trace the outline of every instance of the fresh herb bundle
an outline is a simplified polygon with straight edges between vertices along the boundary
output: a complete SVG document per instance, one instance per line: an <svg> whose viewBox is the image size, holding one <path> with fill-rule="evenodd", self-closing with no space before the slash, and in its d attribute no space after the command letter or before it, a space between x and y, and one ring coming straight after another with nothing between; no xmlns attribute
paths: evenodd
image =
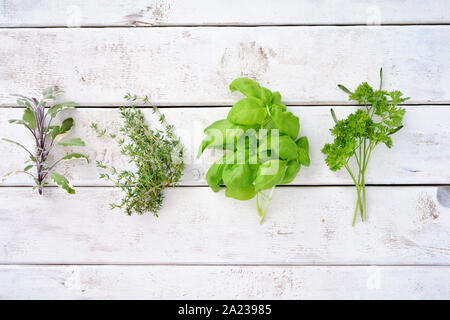
<svg viewBox="0 0 450 320"><path fill-rule="evenodd" d="M128 215L135 213L141 215L147 212L151 212L156 216L163 203L163 192L165 188L175 186L181 177L184 168L182 144L173 131L173 126L169 125L157 107L153 106L153 113L159 115L159 120L165 130L151 129L146 125L143 113L133 105L129 107L122 107L120 110L124 123L120 130L121 134L127 139L118 139L115 134L110 134L105 130L99 130L97 124L92 123L91 127L100 136L106 136L116 140L121 149L121 154L129 158L129 163L134 164L136 171L125 170L119 171L113 166L109 167L97 160L97 167L108 170L112 173L100 173L100 178L113 183L123 191L124 195L119 204L111 204L111 209L120 208L125 210ZM125 99L130 102L142 100L144 104L149 104L148 96L141 99L135 95L126 94Z"/></svg>
<svg viewBox="0 0 450 320"><path fill-rule="evenodd" d="M382 69L380 69L380 85L378 90L374 90L367 82L362 83L353 93L341 84L337 86L349 95L349 100L357 102L365 107L349 115L346 119L338 121L332 108L331 111L332 116L336 124L334 128L330 130L334 138L334 142L330 144L325 145L322 151L327 156L325 160L327 164L332 171L336 171L344 167L350 175L356 187L357 197L352 225L355 224L357 213L359 208L362 221L365 221L366 215L366 204L365 175L372 152L377 145L381 143L385 144L388 148L392 148L392 140L390 136L398 131L403 127L402 120L405 113L404 109L396 106L410 98L402 98L402 93L399 91L386 91L382 90ZM351 158L355 159L358 169L357 175L351 170L349 162Z"/></svg>
<svg viewBox="0 0 450 320"><path fill-rule="evenodd" d="M304 136L297 139L299 132L299 119L290 112L286 111L286 106L281 101L281 96L279 92L272 92L250 79L244 78L237 78L230 85L231 92L239 91L246 96L233 105L226 119L216 121L204 130L206 136L201 143L198 155L199 158L206 148L227 150L225 154L211 166L206 175L206 179L212 190L216 192L220 190L222 185L226 186L225 195L238 200L250 200L256 196L256 202L257 210L262 222L267 212L276 185L287 184L293 181L300 169L301 165L310 166L308 139Z"/></svg>
<svg viewBox="0 0 450 320"><path fill-rule="evenodd" d="M43 95L41 100L20 95L13 95L18 97L17 104L26 107L22 119L16 120L9 120L10 123L23 125L33 136L35 144L35 149L33 153L21 143L8 139L3 139L4 141L15 144L24 149L29 155L29 159L25 162L26 166L22 171L14 171L7 174L1 181L5 181L7 177L17 173L23 173L32 177L35 183L33 190L38 189L39 194L43 195L43 187L48 184L47 177L54 181L57 185L65 190L70 194L74 194L75 191L67 179L60 174L53 171L60 162L73 159L84 159L89 162L88 158L84 155L79 153L70 153L58 160L52 164L48 163L48 157L55 146L83 146L86 144L79 138L72 138L60 141L67 135L74 125L74 121L71 117L66 119L59 125L52 125L52 123L58 113L64 109L75 108L76 103L72 102L66 102L55 104L46 109L48 103L56 100L57 95L63 93L56 86L52 86L43 91ZM36 175L30 172L34 166L36 169Z"/></svg>

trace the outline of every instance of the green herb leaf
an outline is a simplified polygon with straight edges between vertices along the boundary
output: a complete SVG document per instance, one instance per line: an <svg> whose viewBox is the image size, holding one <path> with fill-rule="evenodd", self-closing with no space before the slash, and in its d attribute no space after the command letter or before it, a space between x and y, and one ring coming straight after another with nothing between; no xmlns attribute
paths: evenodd
<svg viewBox="0 0 450 320"><path fill-rule="evenodd" d="M22 119L23 119L26 123L32 130L36 129L36 120L33 111L28 108L25 109Z"/></svg>
<svg viewBox="0 0 450 320"><path fill-rule="evenodd" d="M75 194L75 191L69 182L64 176L54 172L50 174L50 177L58 186L67 191L67 193L71 194Z"/></svg>
<svg viewBox="0 0 450 320"><path fill-rule="evenodd" d="M18 173L20 172L18 171L12 171L6 174L7 175L2 176L0 180L0 184L4 183L9 177Z"/></svg>
<svg viewBox="0 0 450 320"><path fill-rule="evenodd" d="M243 201L253 199L256 195L256 193L254 185L250 185L244 188L231 188L227 187L225 191L226 198L227 197L228 197Z"/></svg>
<svg viewBox="0 0 450 320"><path fill-rule="evenodd" d="M214 192L218 192L221 188L220 185L224 183L223 182L222 175L225 164L224 162L225 156L218 160L211 166L207 172L206 176L206 180L208 184Z"/></svg>
<svg viewBox="0 0 450 320"><path fill-rule="evenodd" d="M227 119L234 124L251 126L254 125L261 124L264 120L267 115L267 111L264 106L264 104L261 100L251 97L240 99L236 104L234 104L228 115Z"/></svg>
<svg viewBox="0 0 450 320"><path fill-rule="evenodd" d="M253 97L258 99L262 99L261 92L261 88L259 84L252 80L247 78L238 78L233 81L232 82L229 87L231 92L238 91L245 95L247 97Z"/></svg>
<svg viewBox="0 0 450 320"><path fill-rule="evenodd" d="M340 84L338 84L338 87L343 91L350 95L353 94L353 93L344 86Z"/></svg>
<svg viewBox="0 0 450 320"><path fill-rule="evenodd" d="M287 163L287 165L286 170L283 179L280 184L287 184L293 181L297 175L300 170L301 166L300 163L297 162L297 160L292 160Z"/></svg>
<svg viewBox="0 0 450 320"><path fill-rule="evenodd" d="M234 163L236 164L226 164L223 169L222 178L224 183L227 187L234 188L244 188L249 186L253 182L255 173L251 166L247 164L240 164Z"/></svg>
<svg viewBox="0 0 450 320"><path fill-rule="evenodd" d="M26 121L17 119L12 119L7 121L12 124L17 124L28 125L28 123Z"/></svg>
<svg viewBox="0 0 450 320"><path fill-rule="evenodd" d="M299 125L299 119L290 112L286 111L282 111L279 109L275 109L273 113L272 118L276 126L280 131L283 134L289 135L292 139L296 139L299 133L300 126Z"/></svg>
<svg viewBox="0 0 450 320"><path fill-rule="evenodd" d="M4 138L2 138L3 141L14 144L24 149L25 150L31 155L31 152L23 145L18 142L16 142L16 141Z"/></svg>
<svg viewBox="0 0 450 320"><path fill-rule="evenodd" d="M259 154L260 158L265 159L269 158L268 155L270 150L270 157L278 157L283 160L289 160L297 158L298 154L297 150L297 146L295 142L288 136L270 135L265 137L259 147Z"/></svg>
<svg viewBox="0 0 450 320"><path fill-rule="evenodd" d="M74 124L74 120L72 118L68 118L64 120L60 126L53 126L50 131L50 134L55 143L56 142L57 142L64 138L70 131L72 128Z"/></svg>
<svg viewBox="0 0 450 320"><path fill-rule="evenodd" d="M308 167L310 165L309 148L309 144L308 140L306 136L302 136L304 137L299 138L296 142L298 153L298 161L300 164Z"/></svg>
<svg viewBox="0 0 450 320"><path fill-rule="evenodd" d="M48 114L52 117L54 118L60 111L67 109L74 109L78 104L74 102L66 102L64 103L56 104L49 108L48 110Z"/></svg>
<svg viewBox="0 0 450 320"><path fill-rule="evenodd" d="M74 159L85 159L88 164L89 162L89 161L88 157L82 154L78 153L71 153L65 156L60 159L62 161Z"/></svg>
<svg viewBox="0 0 450 320"><path fill-rule="evenodd" d="M285 162L280 160L276 159L274 160L270 160L266 162L259 166L255 182L255 190L258 192L262 190L268 189L281 183L283 179L285 172Z"/></svg>
<svg viewBox="0 0 450 320"><path fill-rule="evenodd" d="M200 156L206 148L212 148L227 149L234 150L234 144L236 143L236 139L240 137L244 132L245 127L240 126L233 123L227 120L220 120L215 122L208 127L204 131L207 136L203 140L199 149L197 157L201 157Z"/></svg>
<svg viewBox="0 0 450 320"><path fill-rule="evenodd" d="M63 141L59 142L56 144L63 146L85 146L85 145L84 141L79 138L73 138Z"/></svg>
<svg viewBox="0 0 450 320"><path fill-rule="evenodd" d="M281 99L281 94L277 91L276 91L272 93L272 102L271 100L272 104L274 104L283 105L281 100L282 98Z"/></svg>

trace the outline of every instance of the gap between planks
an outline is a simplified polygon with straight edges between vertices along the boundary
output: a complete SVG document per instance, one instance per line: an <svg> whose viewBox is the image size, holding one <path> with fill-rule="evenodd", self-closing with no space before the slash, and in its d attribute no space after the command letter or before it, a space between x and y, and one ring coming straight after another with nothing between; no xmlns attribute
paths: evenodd
<svg viewBox="0 0 450 320"><path fill-rule="evenodd" d="M286 106L292 108L302 108L331 107L365 107L362 105L350 103L344 104L341 102L335 104L331 103L321 104L291 104L287 103ZM210 105L206 104L200 104L198 105L158 105L157 107L160 109L171 109L194 108L202 108L211 109L218 108L231 107L233 104ZM450 103L446 102L418 102L416 103L409 103L398 105L401 107L415 107L423 105L450 107ZM124 106L132 106L130 105L97 105L99 106L91 105L78 105L76 109L110 109L112 110L120 108ZM24 106L14 105L0 105L0 109L24 109ZM152 105L137 105L136 109L148 109L152 107Z"/></svg>
<svg viewBox="0 0 450 320"><path fill-rule="evenodd" d="M178 267L362 267L360 268L373 266L384 267L429 267L431 268L450 267L450 264L378 264L380 263L372 264L305 264L296 264L288 263L284 264L264 263L232 263L228 264L224 263L219 264L217 263L166 263L168 262L160 263L65 263L19 263L16 262L12 263L0 263L0 266L17 267L55 267L62 266L60 267L72 266L95 267L123 266L128 267L153 267L157 266Z"/></svg>
<svg viewBox="0 0 450 320"><path fill-rule="evenodd" d="M428 184L426 183L416 184L410 183L412 184L365 184L366 187L422 187L445 187L450 186L450 184L436 184L432 183ZM291 185L277 185L277 188L300 188L304 187L311 188L336 187L355 187L351 184L305 184L299 185L293 184ZM75 184L74 187L81 188L116 188L115 186L107 185L79 185ZM209 188L209 185L189 185L185 184L183 185L179 185L169 188ZM0 185L0 189L3 188L28 188L32 187L31 185L19 184L17 185ZM49 185L44 188L59 188L53 185Z"/></svg>
<svg viewBox="0 0 450 320"><path fill-rule="evenodd" d="M375 28L387 26L385 27L421 26L448 26L450 23L444 23L440 22L438 23L396 23L374 24L300 24L248 24L244 25L236 24L184 24L178 24L140 25L112 26L101 26L89 25L77 27L69 27L64 25L50 26L32 26L0 27L0 29L105 29L128 28L205 28L209 27L222 28L248 28L271 27L339 27L373 27Z"/></svg>

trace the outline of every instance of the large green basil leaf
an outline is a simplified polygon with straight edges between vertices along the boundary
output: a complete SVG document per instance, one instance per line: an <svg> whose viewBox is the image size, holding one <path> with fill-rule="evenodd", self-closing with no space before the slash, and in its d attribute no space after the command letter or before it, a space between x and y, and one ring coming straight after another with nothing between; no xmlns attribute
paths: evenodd
<svg viewBox="0 0 450 320"><path fill-rule="evenodd" d="M281 101L281 94L277 91L276 91L272 93L272 101L271 99L272 104L274 104L283 105Z"/></svg>
<svg viewBox="0 0 450 320"><path fill-rule="evenodd" d="M301 166L301 164L296 160L292 160L287 163L286 171L283 179L281 183L282 184L287 184L293 181L297 175L300 170Z"/></svg>
<svg viewBox="0 0 450 320"><path fill-rule="evenodd" d="M203 140L200 146L197 157L201 157L200 156L206 148L214 148L234 150L235 148L235 140L241 136L246 128L232 123L225 119L216 121L204 130L207 136Z"/></svg>
<svg viewBox="0 0 450 320"><path fill-rule="evenodd" d="M228 115L227 119L233 123L241 125L246 125L250 126L262 123L267 115L267 111L262 101L256 98L251 97L247 97L240 100L235 104L233 106Z"/></svg>
<svg viewBox="0 0 450 320"><path fill-rule="evenodd" d="M297 147L295 143L291 138L290 136L279 136L279 150L278 154L280 159L287 160L295 159L297 156Z"/></svg>
<svg viewBox="0 0 450 320"><path fill-rule="evenodd" d="M220 185L223 184L222 173L223 173L223 169L225 165L224 158L225 160L226 156L225 154L224 156L215 162L213 164L209 169L206 175L206 179L208 184L214 192L218 192L220 189Z"/></svg>
<svg viewBox="0 0 450 320"><path fill-rule="evenodd" d="M272 92L268 89L264 87L261 87L261 99L265 105L270 105L272 100Z"/></svg>
<svg viewBox="0 0 450 320"><path fill-rule="evenodd" d="M292 139L296 139L298 135L300 126L299 125L299 118L295 116L290 112L287 111L283 111L279 108L275 108L272 114L272 118L280 132L284 134L289 135Z"/></svg>
<svg viewBox="0 0 450 320"><path fill-rule="evenodd" d="M223 170L222 177L225 185L230 188L244 188L249 186L253 182L255 174L254 169L255 165L251 166L248 164L242 164L236 163L234 164L226 164Z"/></svg>
<svg viewBox="0 0 450 320"><path fill-rule="evenodd" d="M297 146L293 140L288 136L283 135L281 136L275 135L271 135L262 139L261 143L259 147L259 154L260 158L264 159L268 159L269 153L273 157L277 156L283 160L287 160L296 159L298 155ZM276 140L278 137L278 143Z"/></svg>
<svg viewBox="0 0 450 320"><path fill-rule="evenodd" d="M273 160L270 160L266 162L259 166L255 182L255 188L256 192L270 188L280 183L283 179L285 172L285 162L277 159Z"/></svg>
<svg viewBox="0 0 450 320"><path fill-rule="evenodd" d="M256 82L250 79L246 78L238 78L234 80L233 80L231 84L229 86L231 92L238 91L245 95L247 97L252 97L260 99L262 98L261 93L261 89L260 85Z"/></svg>
<svg viewBox="0 0 450 320"><path fill-rule="evenodd" d="M255 188L253 184L247 187L243 188L231 188L227 187L225 191L225 195L228 197L233 198L239 200L243 200L243 201L252 199L256 194Z"/></svg>
<svg viewBox="0 0 450 320"><path fill-rule="evenodd" d="M253 129L249 129L238 139L237 143L236 158L236 163L258 164L259 160L257 151L258 145L258 132Z"/></svg>
<svg viewBox="0 0 450 320"><path fill-rule="evenodd" d="M310 165L309 148L309 144L308 140L306 136L303 136L296 141L296 143L298 151L298 160L301 164L305 166L309 166Z"/></svg>

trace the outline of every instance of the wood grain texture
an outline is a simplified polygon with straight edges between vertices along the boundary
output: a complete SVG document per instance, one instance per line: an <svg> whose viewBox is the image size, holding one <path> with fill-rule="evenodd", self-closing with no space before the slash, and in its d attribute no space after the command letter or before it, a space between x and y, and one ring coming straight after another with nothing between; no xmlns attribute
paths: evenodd
<svg viewBox="0 0 450 320"><path fill-rule="evenodd" d="M17 1L11 0L1 0L0 26L7 27L66 26L70 27L85 26L158 26L191 25L286 25L294 24L305 25L330 24L334 25L349 24L366 24L370 25L389 24L448 23L450 6L447 0L436 0L429 2L418 0L403 1L399 0L364 1L352 0L337 1L327 0L323 1L307 0L283 0L279 1L261 0L250 0L244 1L234 0L222 1L192 0L188 1L180 0L107 0L94 1L82 0L73 0L69 2L60 1L26 0Z"/></svg>
<svg viewBox="0 0 450 320"><path fill-rule="evenodd" d="M0 266L0 299L446 299L450 298L450 267L386 267L374 266L348 267L344 266L332 267L322 267L304 266L300 267L262 266Z"/></svg>
<svg viewBox="0 0 450 320"><path fill-rule="evenodd" d="M265 222L260 226L254 201L239 201L225 197L223 192L215 193L208 188L198 187L175 188L167 191L164 206L158 219L150 215L129 217L119 210L111 211L108 203L118 201L120 195L117 189L97 187L79 187L76 195L71 196L56 188L48 188L43 197L27 188L0 188L0 263L17 264L267 264L275 265L301 264L354 265L362 264L403 265L417 264L428 265L450 265L450 209L442 198L437 197L440 189L436 187L368 187L368 221L352 227L351 223L355 202L354 187L284 187L276 190Z"/></svg>
<svg viewBox="0 0 450 320"><path fill-rule="evenodd" d="M256 79L269 88L280 91L287 104L346 104L347 96L335 86L341 82L352 89L365 80L378 87L380 66L384 68L384 88L401 91L412 98L410 103L450 103L450 70L448 62L450 47L444 39L450 39L450 26L334 27L302 27L188 28L184 27L168 28L38 29L4 29L0 31L1 48L0 53L0 105L14 105L16 100L9 93L37 94L46 86L56 84L66 91L66 98L87 106L102 105L121 105L124 92L130 91L148 95L156 105L230 105L236 99L228 90L229 83L236 77L244 76Z"/></svg>
<svg viewBox="0 0 450 320"><path fill-rule="evenodd" d="M450 182L450 168L447 161L450 157L450 106L408 106L404 122L405 127L393 137L394 145L390 150L382 144L375 149L367 174L367 184L445 184ZM98 122L99 128L106 128L117 134L122 123L118 109L88 109L80 108L75 111L69 111L63 116L75 118L74 130L69 137L81 137L86 141L87 147L62 148L56 149L53 159L58 159L64 155L65 150L87 153L92 162L87 166L83 160L76 160L62 164L59 170L71 180L72 184L79 186L103 186L110 185L97 178L102 171L96 167L95 159L120 168L132 168L121 154L115 142L105 138L99 138L89 127L91 122ZM229 108L166 108L162 109L169 122L173 124L185 147L185 160L186 168L180 185L189 186L195 185L206 186L205 175L210 165L220 157L221 151L208 150L200 159L196 158L198 148L203 137L203 130L214 121L225 118ZM326 185L353 184L346 171L333 172L329 170L324 161L324 156L320 151L324 144L333 141L328 129L334 125L329 111L330 107L288 107L292 112L300 118L301 134L309 138L312 163L310 167L303 167L292 185ZM7 120L21 118L24 109L5 108L0 111L0 127L2 131L1 137L14 139L22 142L32 150L33 143L31 135L21 126L8 124ZM0 140L0 154L6 155L0 163L0 176L14 170L23 170L26 153L15 145ZM32 181L28 175L20 174L9 178L4 185L9 186L31 185ZM334 107L338 117L342 118L357 108L356 107ZM148 123L153 127L157 122L150 109L143 109Z"/></svg>

